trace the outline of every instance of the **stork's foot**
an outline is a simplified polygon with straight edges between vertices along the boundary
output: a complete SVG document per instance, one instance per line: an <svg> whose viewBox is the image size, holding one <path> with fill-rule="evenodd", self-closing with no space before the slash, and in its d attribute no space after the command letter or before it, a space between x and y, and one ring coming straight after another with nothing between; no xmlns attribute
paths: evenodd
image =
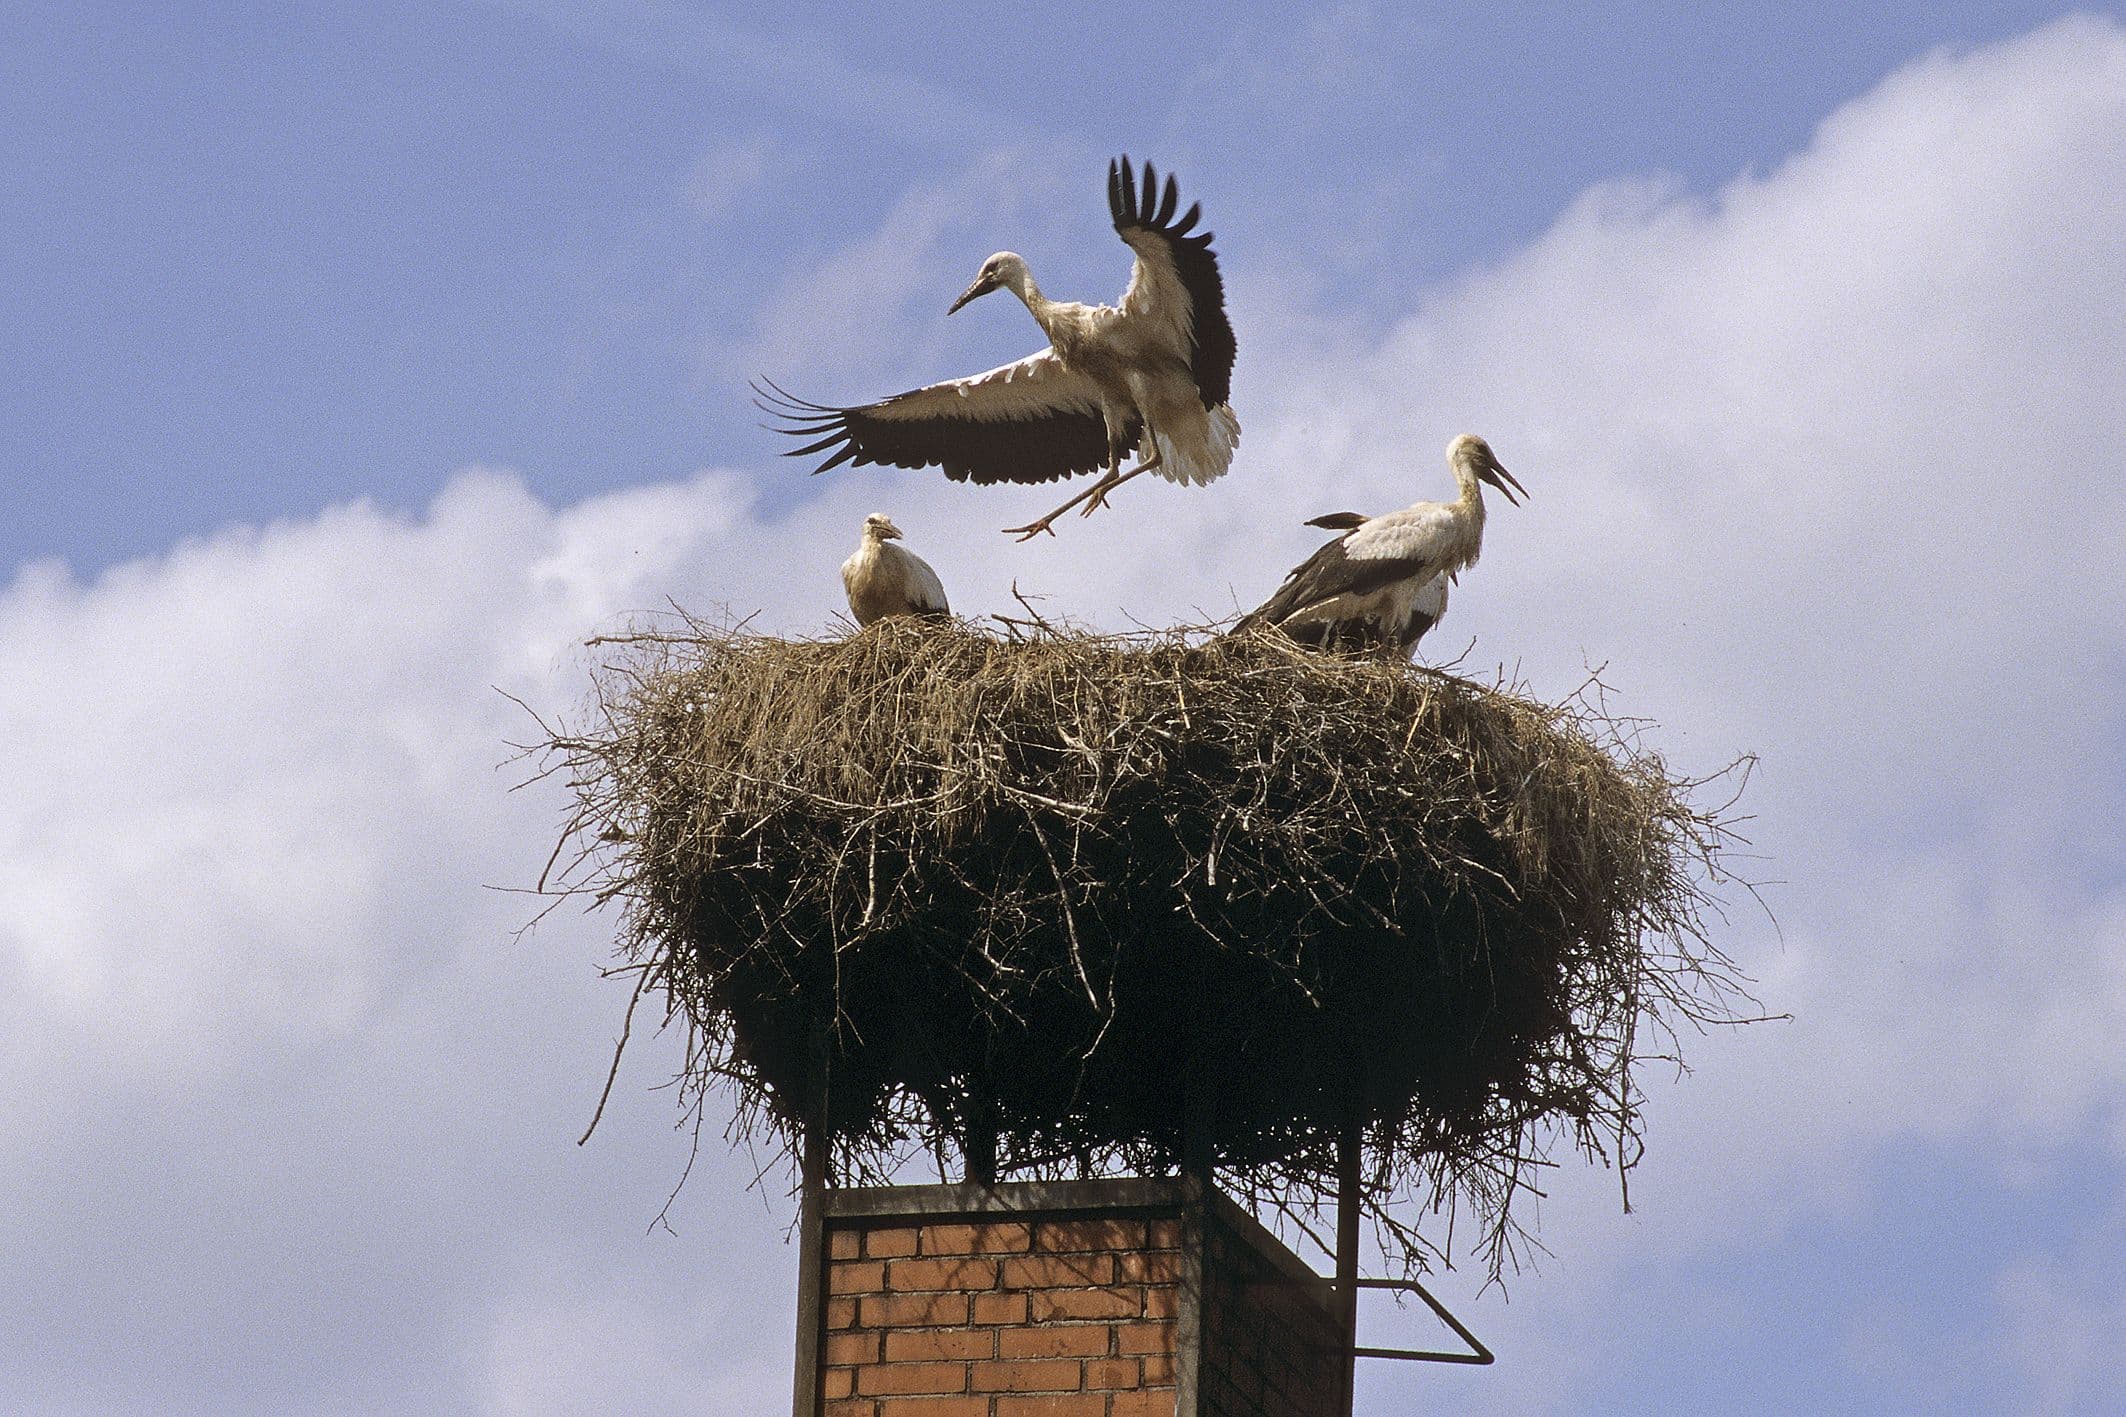
<svg viewBox="0 0 2126 1417"><path fill-rule="evenodd" d="M1110 478L1097 485L1091 490L1079 511L1080 517L1090 517L1094 512L1107 505L1109 493L1124 480L1127 476Z"/></svg>
<svg viewBox="0 0 2126 1417"><path fill-rule="evenodd" d="M1106 493L1130 475L1110 472L1091 488L1079 493L1043 517L1023 527L1005 529L1005 534L1017 536L1022 543L1043 532L1053 535L1052 523L1071 509L1094 498L1094 507Z"/></svg>
<svg viewBox="0 0 2126 1417"><path fill-rule="evenodd" d="M1081 517L1088 517L1105 505L1111 492L1125 482L1158 466L1159 460L1155 452L1153 457L1129 471L1109 474L1085 494L1085 503L1080 510Z"/></svg>
<svg viewBox="0 0 2126 1417"><path fill-rule="evenodd" d="M1019 541L1023 542L1043 533L1054 535L1052 523L1055 519L1066 508L1062 508L1024 526L1003 529L1003 534L1015 536Z"/></svg>

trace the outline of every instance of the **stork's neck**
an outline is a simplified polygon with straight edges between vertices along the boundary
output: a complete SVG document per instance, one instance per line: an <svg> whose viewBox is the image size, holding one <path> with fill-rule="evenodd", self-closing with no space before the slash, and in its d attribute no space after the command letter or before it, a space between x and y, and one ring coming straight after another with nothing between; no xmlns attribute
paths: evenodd
<svg viewBox="0 0 2126 1417"><path fill-rule="evenodd" d="M1472 465L1464 458L1455 458L1452 463L1452 468L1459 490L1458 505L1464 509L1480 525L1485 515L1485 507L1481 489L1482 485Z"/></svg>
<svg viewBox="0 0 2126 1417"><path fill-rule="evenodd" d="M1022 301L1035 319L1045 331L1049 331L1052 315L1058 303L1049 300L1042 294L1030 273L1022 267L1007 277L1006 284Z"/></svg>

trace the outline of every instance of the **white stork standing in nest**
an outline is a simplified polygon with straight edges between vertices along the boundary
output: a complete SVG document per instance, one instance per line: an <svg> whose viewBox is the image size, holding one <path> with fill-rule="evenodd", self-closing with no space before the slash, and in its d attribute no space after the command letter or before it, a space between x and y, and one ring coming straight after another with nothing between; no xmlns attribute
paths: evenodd
<svg viewBox="0 0 2126 1417"><path fill-rule="evenodd" d="M873 513L864 521L857 551L842 565L841 572L851 612L862 627L894 614L944 618L950 611L943 585L931 566L913 553L891 543L904 535L885 513Z"/></svg>
<svg viewBox="0 0 2126 1417"><path fill-rule="evenodd" d="M1209 233L1190 234L1201 213L1194 204L1176 220L1177 186L1145 163L1141 190L1126 156L1109 167L1109 201L1115 230L1136 255L1131 280L1117 307L1054 301L1040 293L1022 257L1009 251L993 254L947 314L990 291L1008 288L1021 299L1049 339L1050 348L989 372L926 386L870 404L843 408L800 401L769 382L762 406L788 420L781 431L812 440L789 455L828 454L815 473L842 463L941 468L955 481L1039 483L1104 468L1100 481L1035 522L1006 530L1023 540L1052 529L1053 520L1080 503L1088 516L1122 483L1148 470L1182 484L1205 484L1225 473L1239 440L1240 427L1228 403L1236 341L1224 309L1223 284ZM1125 473L1121 462L1134 453L1141 461Z"/></svg>
<svg viewBox="0 0 2126 1417"><path fill-rule="evenodd" d="M1484 439L1464 433L1446 451L1461 493L1453 502L1422 502L1375 518L1345 511L1318 518L1309 523L1345 532L1294 569L1268 601L1235 624L1234 634L1258 625L1274 625L1299 642L1326 649L1374 649L1407 655L1444 612L1449 581L1480 556L1485 515L1481 484L1490 483L1515 505L1526 490L1499 462Z"/></svg>

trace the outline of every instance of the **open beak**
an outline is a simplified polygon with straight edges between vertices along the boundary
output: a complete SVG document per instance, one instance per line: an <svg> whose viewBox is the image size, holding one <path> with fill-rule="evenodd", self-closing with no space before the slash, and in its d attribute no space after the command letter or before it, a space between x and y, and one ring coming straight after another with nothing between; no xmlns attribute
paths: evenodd
<svg viewBox="0 0 2126 1417"><path fill-rule="evenodd" d="M972 300L997 288L999 283L994 277L986 274L977 278L952 304L948 309L948 315L954 313Z"/></svg>
<svg viewBox="0 0 2126 1417"><path fill-rule="evenodd" d="M1486 480L1499 490L1511 504L1518 506L1527 493L1517 479L1494 458L1485 464Z"/></svg>

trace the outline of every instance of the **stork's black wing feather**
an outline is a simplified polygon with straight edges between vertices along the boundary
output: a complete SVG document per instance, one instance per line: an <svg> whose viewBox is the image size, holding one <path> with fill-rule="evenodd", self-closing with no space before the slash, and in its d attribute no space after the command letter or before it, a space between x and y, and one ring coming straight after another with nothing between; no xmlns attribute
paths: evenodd
<svg viewBox="0 0 2126 1417"><path fill-rule="evenodd" d="M1138 253L1140 264L1163 259L1187 299L1192 342L1191 373L1207 409L1229 402L1237 342L1226 313L1222 279L1210 232L1190 234L1200 215L1200 206L1192 205L1177 221L1173 215L1179 199L1175 179L1168 174L1162 187L1153 164L1144 163L1142 190L1126 155L1110 165L1109 200L1115 231ZM1123 299L1126 309L1138 295L1143 284L1141 273Z"/></svg>
<svg viewBox="0 0 2126 1417"><path fill-rule="evenodd" d="M1340 595L1363 595L1412 574L1418 562L1394 558L1353 558L1345 552L1346 535L1326 543L1287 576L1284 582L1264 604L1241 619L1235 626L1236 633L1257 624L1281 625L1296 613Z"/></svg>
<svg viewBox="0 0 2126 1417"><path fill-rule="evenodd" d="M964 379L927 386L865 405L838 408L797 399L772 383L754 388L761 408L783 420L774 430L806 441L787 455L824 454L814 473L842 464L882 464L910 468L938 466L952 479L980 484L1045 482L1107 467L1109 459L1107 431L1095 388L1045 350L1019 362ZM1134 446L1142 427L1132 419L1125 446Z"/></svg>

